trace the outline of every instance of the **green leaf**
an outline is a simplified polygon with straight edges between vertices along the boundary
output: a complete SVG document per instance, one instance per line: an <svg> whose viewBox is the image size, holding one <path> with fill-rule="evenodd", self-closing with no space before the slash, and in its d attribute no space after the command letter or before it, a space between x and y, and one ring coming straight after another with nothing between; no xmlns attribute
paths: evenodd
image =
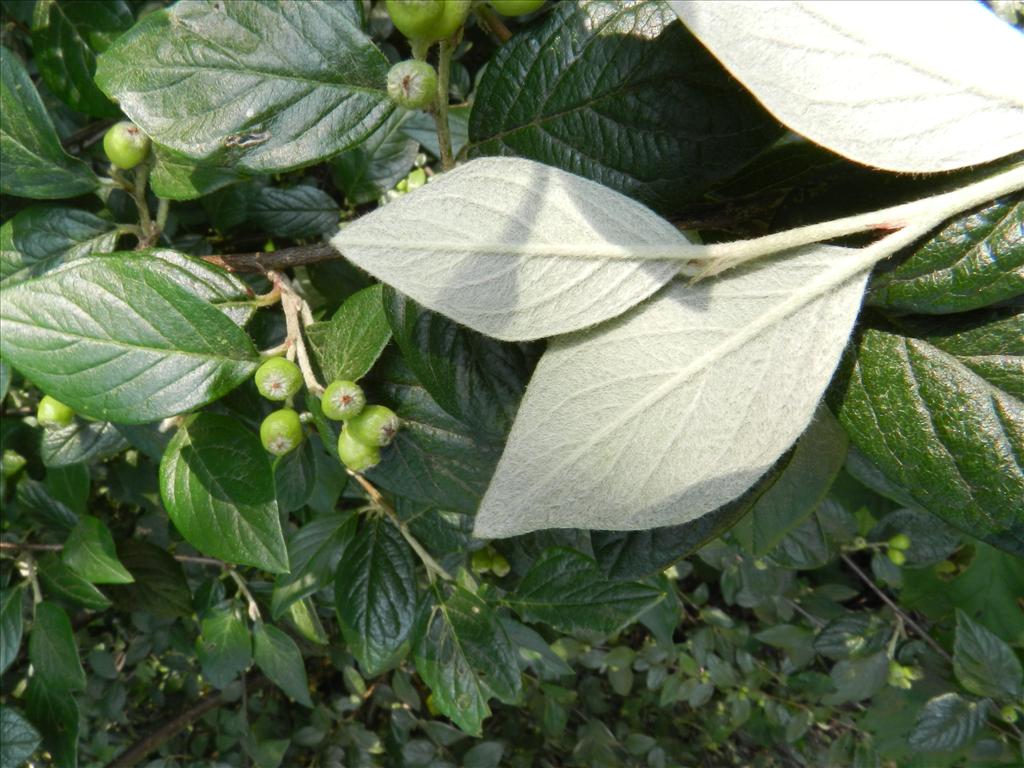
<svg viewBox="0 0 1024 768"><path fill-rule="evenodd" d="M658 588L644 583L609 580L601 573L596 561L577 551L563 548L552 548L545 551L534 563L515 591L505 598L505 602L527 621L544 622L564 632L612 634L629 624L639 615L664 598L666 594Z"/></svg>
<svg viewBox="0 0 1024 768"><path fill-rule="evenodd" d="M289 568L287 552L281 527L269 459L257 436L232 417L209 413L200 413L184 422L169 445L160 466L161 496L170 517L185 539L203 553L229 562L250 565L275 573L287 572Z"/></svg>
<svg viewBox="0 0 1024 768"><path fill-rule="evenodd" d="M252 304L252 291L236 276L201 259L196 259L170 249L148 249L134 254L150 259L149 266L192 294L216 306L238 325L243 326L250 318L256 309Z"/></svg>
<svg viewBox="0 0 1024 768"><path fill-rule="evenodd" d="M20 647L23 630L23 623L22 602L23 592L20 587L0 588L0 674L6 671L17 655Z"/></svg>
<svg viewBox="0 0 1024 768"><path fill-rule="evenodd" d="M1024 204L1018 195L1014 198L1005 198L955 218L933 236L918 246L893 268L879 273L872 280L866 300L870 304L901 312L942 314L972 310L1024 295Z"/></svg>
<svg viewBox="0 0 1024 768"><path fill-rule="evenodd" d="M366 375L380 356L391 337L391 331L382 303L383 285L376 284L359 291L347 298L328 322L315 323L307 329L310 342L326 381L345 380L356 381Z"/></svg>
<svg viewBox="0 0 1024 768"><path fill-rule="evenodd" d="M387 287L383 295L383 303L390 326L405 362L434 400L450 414L486 438L502 441L508 433L536 361L536 355L523 345L497 341L455 323L442 315L431 312L394 290Z"/></svg>
<svg viewBox="0 0 1024 768"><path fill-rule="evenodd" d="M96 55L106 49L115 38L133 25L134 18L130 8L123 0L44 0L36 4L32 24L32 40L35 62L48 88L74 110L98 117L116 116L120 112L97 87L93 81L96 65Z"/></svg>
<svg viewBox="0 0 1024 768"><path fill-rule="evenodd" d="M486 68L475 96L470 122L471 154L512 154L537 160L590 178L665 212L677 211L686 200L698 197L715 182L728 178L780 135L779 126L680 23L668 5L658 2L602 3L556 3L542 22L525 28L499 49Z"/></svg>
<svg viewBox="0 0 1024 768"><path fill-rule="evenodd" d="M366 522L346 548L337 570L335 585L335 598L340 627L346 643L367 676L375 676L387 669L405 643L416 617L416 570L412 552L396 526L378 516Z"/></svg>
<svg viewBox="0 0 1024 768"><path fill-rule="evenodd" d="M299 448L273 460L274 481L276 497L280 511L286 514L302 508L310 497L315 487L317 470L315 453L317 447L313 440L306 440Z"/></svg>
<svg viewBox="0 0 1024 768"><path fill-rule="evenodd" d="M910 746L918 750L934 752L955 750L971 742L984 725L991 708L991 702L986 699L971 701L955 693L947 693L931 699L920 713L914 728L908 739Z"/></svg>
<svg viewBox="0 0 1024 768"><path fill-rule="evenodd" d="M935 564L945 559L957 549L962 538L959 532L947 526L930 513L914 509L901 509L884 516L870 532L869 539L875 542L884 542L899 533L907 535L910 540L909 548L904 551L907 567L923 567Z"/></svg>
<svg viewBox="0 0 1024 768"><path fill-rule="evenodd" d="M331 173L336 186L344 191L345 197L351 205L358 205L373 202L407 175L414 165L419 148L419 143L405 135L401 129L412 113L399 108L357 147L341 154L331 162Z"/></svg>
<svg viewBox="0 0 1024 768"><path fill-rule="evenodd" d="M831 672L831 679L837 691L822 698L823 703L831 705L861 701L875 695L885 687L888 678L889 662L888 654L883 650L866 657L845 659L836 663Z"/></svg>
<svg viewBox="0 0 1024 768"><path fill-rule="evenodd" d="M118 235L115 225L86 211L70 208L32 207L22 210L0 227L0 287L6 287L30 278L38 276L57 266L80 256L114 251Z"/></svg>
<svg viewBox="0 0 1024 768"><path fill-rule="evenodd" d="M381 463L366 474L373 483L398 495L442 509L469 514L475 513L499 458L501 446L478 438L470 428L452 417L435 402L397 356L386 356L380 365L381 387L387 405L391 406L402 420L402 428L391 445L383 451Z"/></svg>
<svg viewBox="0 0 1024 768"><path fill-rule="evenodd" d="M74 698L62 687L52 685L38 675L30 679L26 695L26 714L28 718L41 734L44 748L52 755L54 768L77 768L79 725L79 708Z"/></svg>
<svg viewBox="0 0 1024 768"><path fill-rule="evenodd" d="M12 705L8 704L0 708L0 764L7 768L19 768L33 754L40 743L41 737L37 731Z"/></svg>
<svg viewBox="0 0 1024 768"><path fill-rule="evenodd" d="M48 554L38 560L38 571L43 588L47 594L79 605L90 610L101 611L111 606L111 601L96 587L72 571L54 554Z"/></svg>
<svg viewBox="0 0 1024 768"><path fill-rule="evenodd" d="M272 615L275 619L280 617L291 604L330 585L338 564L356 533L358 517L351 512L332 512L316 518L305 524L291 535L288 542L288 553L291 571L276 578L271 600Z"/></svg>
<svg viewBox="0 0 1024 768"><path fill-rule="evenodd" d="M316 611L316 608L311 598L304 598L291 604L288 609L288 618L297 631L307 640L318 645L328 645L329 639Z"/></svg>
<svg viewBox="0 0 1024 768"><path fill-rule="evenodd" d="M830 411L820 406L810 427L798 441L790 459L775 483L759 497L749 515L743 518L733 531L746 551L756 556L764 556L785 538L788 533L803 522L823 500L845 461L848 439Z"/></svg>
<svg viewBox="0 0 1024 768"><path fill-rule="evenodd" d="M846 613L828 622L819 632L814 640L814 650L827 658L840 660L871 655L883 648L888 635L884 623L874 616L863 613Z"/></svg>
<svg viewBox="0 0 1024 768"><path fill-rule="evenodd" d="M51 602L44 601L35 605L35 616L29 635L28 657L35 674L50 687L61 689L65 692L85 690L86 678L80 660L71 622L63 608Z"/></svg>
<svg viewBox="0 0 1024 768"><path fill-rule="evenodd" d="M959 529L1019 556L1024 555L1024 472L1019 461L1024 441L1024 405L1021 394L1003 388L1004 378L1012 379L1024 355L1024 314L984 312L926 326L914 325L907 334L879 323L865 327L846 357L831 393L835 412L854 444L891 479L908 490L919 504Z"/></svg>
<svg viewBox="0 0 1024 768"><path fill-rule="evenodd" d="M133 577L118 560L113 536L105 524L96 517L86 515L81 518L66 540L62 556L64 563L79 575L94 584L117 584L132 583Z"/></svg>
<svg viewBox="0 0 1024 768"><path fill-rule="evenodd" d="M89 462L118 454L128 447L128 442L115 425L105 421L87 421L77 417L69 426L61 428L47 428L43 433L40 450L42 460L48 468L57 468Z"/></svg>
<svg viewBox="0 0 1024 768"><path fill-rule="evenodd" d="M288 188L266 186L259 189L249 209L249 220L271 235L289 238L310 237L333 233L339 225L339 209L337 203L326 193L315 187L307 185L299 185Z"/></svg>
<svg viewBox="0 0 1024 768"><path fill-rule="evenodd" d="M491 714L487 701L493 697L510 704L518 699L521 689L521 680L515 652L507 633L493 610L481 599L458 585L446 599L435 586L433 599L423 602L415 630L414 658L417 671L433 693L434 702L439 710L468 734L480 736L482 721Z"/></svg>
<svg viewBox="0 0 1024 768"><path fill-rule="evenodd" d="M87 512L91 482L88 468L83 462L59 467L48 467L44 481L47 490L53 498L64 504L80 516Z"/></svg>
<svg viewBox="0 0 1024 768"><path fill-rule="evenodd" d="M1024 672L1018 659L1011 648L997 636L973 620L959 608L956 612L957 625L954 646L953 668L958 680L968 691L981 696L1017 702L1024 696Z"/></svg>
<svg viewBox="0 0 1024 768"><path fill-rule="evenodd" d="M259 359L248 337L215 307L176 284L164 274L164 262L143 256L119 254L112 256L83 257L45 275L3 290L0 314L4 324L0 353L39 387L85 416L136 424L179 414L223 396L253 372Z"/></svg>
<svg viewBox="0 0 1024 768"><path fill-rule="evenodd" d="M415 141L436 158L440 158L441 154L435 123L431 115L424 111L418 110L411 113L401 129L403 134ZM472 110L471 104L464 105L453 105L449 108L448 113L453 156L459 156L469 140L469 123Z"/></svg>
<svg viewBox="0 0 1024 768"><path fill-rule="evenodd" d="M74 512L62 502L52 497L44 484L26 477L18 483L16 498L19 506L24 513L51 528L65 532L70 532L78 523L79 518Z"/></svg>
<svg viewBox="0 0 1024 768"><path fill-rule="evenodd" d="M203 196L234 183L239 180L240 174L233 168L210 163L199 162L159 145L153 145L153 152L155 163L150 176L150 185L155 195L172 200L192 200Z"/></svg>
<svg viewBox="0 0 1024 768"><path fill-rule="evenodd" d="M96 82L106 93L117 100L124 112L157 142L194 159L222 158L255 174L283 171L318 162L365 139L393 110L384 90L389 62L353 22L343 3L224 3L204 0L150 13L111 46L99 59Z"/></svg>
<svg viewBox="0 0 1024 768"><path fill-rule="evenodd" d="M0 159L0 193L40 199L66 198L90 192L98 186L97 178L85 163L66 154L62 149L52 122L24 66L16 54L0 46Z"/></svg>
<svg viewBox="0 0 1024 768"><path fill-rule="evenodd" d="M256 663L266 676L290 697L304 706L312 708L313 704L309 694L307 677L302 655L297 645L288 635L274 626L257 623L253 635L254 658Z"/></svg>
<svg viewBox="0 0 1024 768"><path fill-rule="evenodd" d="M118 558L134 579L132 584L109 586L105 590L112 598L119 610L134 612L139 611L166 618L189 617L193 612L191 592L180 563L164 549L153 544L135 539L123 539L116 543Z"/></svg>
<svg viewBox="0 0 1024 768"><path fill-rule="evenodd" d="M201 623L201 632L196 641L196 648L204 677L216 688L223 689L234 680L249 666L252 660L252 637L236 608L233 606L226 609L213 609Z"/></svg>

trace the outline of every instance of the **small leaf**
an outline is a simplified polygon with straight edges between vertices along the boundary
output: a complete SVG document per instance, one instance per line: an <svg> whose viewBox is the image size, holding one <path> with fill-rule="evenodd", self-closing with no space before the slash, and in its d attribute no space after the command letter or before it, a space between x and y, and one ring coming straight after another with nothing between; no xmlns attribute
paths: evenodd
<svg viewBox="0 0 1024 768"><path fill-rule="evenodd" d="M64 609L53 603L44 601L35 605L35 618L32 624L29 637L29 660L33 667L35 676L39 677L48 687L66 692L85 690L86 678L80 660L71 623Z"/></svg>
<svg viewBox="0 0 1024 768"><path fill-rule="evenodd" d="M1024 91L1015 72L1024 71L1024 42L1018 32L978 3L941 3L922 16L917 6L888 4L697 2L671 0L670 5L696 36L764 106L791 129L856 162L893 171L935 172L983 163L1024 149Z"/></svg>
<svg viewBox="0 0 1024 768"><path fill-rule="evenodd" d="M66 154L62 149L52 122L24 66L15 54L4 47L0 47L0 160L0 193L40 199L66 198L90 192L98 186L98 180L85 163Z"/></svg>
<svg viewBox="0 0 1024 768"><path fill-rule="evenodd" d="M37 730L10 704L0 707L0 765L12 768L18 768L33 754L40 743L41 737Z"/></svg>
<svg viewBox="0 0 1024 768"><path fill-rule="evenodd" d="M480 735L483 720L491 714L487 701L493 697L510 704L516 702L521 690L521 679L514 649L508 636L493 610L483 600L457 585L446 599L435 588L432 600L425 601L421 608L415 631L414 658L417 671L433 693L435 705L460 728L471 735Z"/></svg>
<svg viewBox="0 0 1024 768"><path fill-rule="evenodd" d="M297 645L289 636L273 625L256 624L253 636L254 658L256 663L266 676L290 697L304 706L312 708L313 704L309 694L307 677L302 655Z"/></svg>
<svg viewBox="0 0 1024 768"><path fill-rule="evenodd" d="M969 691L978 695L1015 702L1019 702L1024 694L1024 672L1018 659L1009 645L984 627L974 621L959 608L956 612L957 625L954 646L953 666L958 681Z"/></svg>
<svg viewBox="0 0 1024 768"><path fill-rule="evenodd" d="M640 251L675 251L689 242L674 227L638 203L596 183L529 160L510 158L483 158L469 162L343 228L330 242L348 259L426 307L488 335L505 340L526 340L570 332L615 316L652 294L678 271L678 262L645 260L631 256Z"/></svg>
<svg viewBox="0 0 1024 768"><path fill-rule="evenodd" d="M550 526L625 530L686 523L735 500L767 472L807 427L835 368L855 318L867 275L856 251L828 246L815 246L696 285L675 283L621 319L582 333L552 340L533 375L497 470L476 517L475 535L489 538L511 536Z"/></svg>
<svg viewBox="0 0 1024 768"><path fill-rule="evenodd" d="M272 615L275 619L280 617L291 604L330 585L338 564L356 533L358 517L350 512L332 512L313 519L291 534L288 543L288 553L291 571L277 578L271 600Z"/></svg>
<svg viewBox="0 0 1024 768"><path fill-rule="evenodd" d="M869 656L841 660L833 668L830 676L837 691L824 697L823 702L830 705L861 701L875 695L885 687L888 678L889 660L886 651L880 651Z"/></svg>
<svg viewBox="0 0 1024 768"><path fill-rule="evenodd" d="M258 358L249 338L217 309L163 275L164 263L142 256L119 254L112 256L83 257L40 277L3 290L0 314L4 327L0 352L39 387L86 416L132 424L143 423L178 414L223 396L254 371Z"/></svg>
<svg viewBox="0 0 1024 768"><path fill-rule="evenodd" d="M129 447L128 442L116 426L108 421L89 421L77 417L69 426L61 428L51 428L44 430L40 448L41 457L47 468L57 468L84 463L113 456Z"/></svg>
<svg viewBox="0 0 1024 768"><path fill-rule="evenodd" d="M20 211L0 227L0 287L6 287L41 274L65 262L81 256L114 251L117 239L117 232L114 224L83 210L67 208L30 207Z"/></svg>
<svg viewBox="0 0 1024 768"><path fill-rule="evenodd" d="M65 505L78 515L86 515L89 498L91 481L88 467L83 463L79 463L56 467L48 467L44 481L47 490L52 497Z"/></svg>
<svg viewBox="0 0 1024 768"><path fill-rule="evenodd" d="M90 610L101 611L111 607L111 601L95 586L76 574L69 568L54 554L49 554L38 560L38 572L44 589L48 595L79 605Z"/></svg>
<svg viewBox="0 0 1024 768"><path fill-rule="evenodd" d="M128 569L134 580L132 584L107 587L105 591L113 598L118 609L132 612L139 611L165 618L188 617L193 613L192 595L180 563L163 548L137 539L122 539L117 544L117 554L122 564Z"/></svg>
<svg viewBox="0 0 1024 768"><path fill-rule="evenodd" d="M201 623L201 632L196 641L197 654L202 668L203 676L216 688L223 689L238 677L252 662L252 636L234 606L226 609L214 609Z"/></svg>
<svg viewBox="0 0 1024 768"><path fill-rule="evenodd" d="M188 542L205 554L231 562L250 565L275 573L287 572L289 568L287 551L281 527L269 459L255 434L231 417L204 412L190 418L182 424L169 445L160 466L161 497L175 526Z"/></svg>
<svg viewBox="0 0 1024 768"><path fill-rule="evenodd" d="M399 531L393 524L379 517L365 523L348 546L338 568L335 583L335 596L340 628L347 644L367 676L376 676L388 668L405 642L414 623L417 599L415 565L412 552Z"/></svg>
<svg viewBox="0 0 1024 768"><path fill-rule="evenodd" d="M96 517L85 515L79 521L66 540L62 555L64 563L82 577L94 584L118 584L131 583L134 579L118 559L112 534L105 524Z"/></svg>
<svg viewBox="0 0 1024 768"><path fill-rule="evenodd" d="M317 469L315 453L317 447L313 441L307 439L301 446L285 455L274 459L273 467L275 491L279 510L286 514L302 508L310 497L315 487Z"/></svg>
<svg viewBox="0 0 1024 768"><path fill-rule="evenodd" d="M326 381L344 380L357 381L369 372L391 338L391 332L382 303L382 285L376 284L350 295L332 317L330 321L317 323L307 328L309 339Z"/></svg>
<svg viewBox="0 0 1024 768"><path fill-rule="evenodd" d="M594 560L574 550L554 548L545 551L532 566L515 591L505 598L505 602L528 621L546 623L563 632L612 634L629 624L639 615L664 598L665 594L659 588L638 582L613 581L605 578Z"/></svg>
<svg viewBox="0 0 1024 768"><path fill-rule="evenodd" d="M16 657L21 643L23 628L23 591L20 587L0 588L0 675L7 669Z"/></svg>
<svg viewBox="0 0 1024 768"><path fill-rule="evenodd" d="M910 746L918 750L934 752L955 750L972 742L977 733L984 726L991 708L991 700L970 701L956 693L947 693L931 699L920 713L914 728L908 739Z"/></svg>
<svg viewBox="0 0 1024 768"><path fill-rule="evenodd" d="M343 153L331 161L331 173L337 187L343 190L346 198L350 204L359 205L374 201L406 176L413 167L419 148L418 142L407 137L401 129L412 113L397 108L369 137L353 149Z"/></svg>
<svg viewBox="0 0 1024 768"><path fill-rule="evenodd" d="M257 174L283 171L315 163L362 141L393 109L384 91L388 61L354 22L344 3L307 3L285 4L201 1L181 4L148 14L99 58L95 82L156 142L197 160L228 159L240 168Z"/></svg>
<svg viewBox="0 0 1024 768"><path fill-rule="evenodd" d="M66 533L71 531L78 524L79 519L75 512L62 502L51 495L44 484L26 477L18 483L16 496L19 507L30 517L50 528Z"/></svg>
<svg viewBox="0 0 1024 768"><path fill-rule="evenodd" d="M43 748L52 755L54 768L77 768L79 725L79 708L73 696L69 695L66 689L51 684L36 674L29 681L26 697L26 715L42 736Z"/></svg>
<svg viewBox="0 0 1024 768"><path fill-rule="evenodd" d="M291 238L311 237L335 232L339 221L339 211L337 203L325 192L310 185L299 185L291 188L261 187L249 209L249 218L270 235Z"/></svg>

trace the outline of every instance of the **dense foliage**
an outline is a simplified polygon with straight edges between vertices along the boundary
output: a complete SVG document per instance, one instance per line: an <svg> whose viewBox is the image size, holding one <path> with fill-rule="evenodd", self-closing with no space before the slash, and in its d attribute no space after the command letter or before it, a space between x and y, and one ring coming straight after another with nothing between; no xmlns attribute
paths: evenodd
<svg viewBox="0 0 1024 768"><path fill-rule="evenodd" d="M940 148L960 102L943 101L941 123L925 131L927 98L914 98L915 125L888 125L899 94L856 103L867 124L854 130L798 109L800 69L754 57L775 78L753 78L727 30L747 39L759 4L731 10L737 24L700 25L728 3L666 3L659 0L386 0L0 0L0 404L0 673L0 768L24 766L466 766L857 766L1015 766L1024 759L1024 313L1024 210L1020 75L985 69L986 49L1022 53L1020 3L935 11L921 30L964 40L927 64L974 57L992 86L966 114L973 140ZM776 18L779 41L802 24L795 2ZM815 72L842 83L844 63L814 61ZM964 27L941 26L945 13L966 14Z"/></svg>

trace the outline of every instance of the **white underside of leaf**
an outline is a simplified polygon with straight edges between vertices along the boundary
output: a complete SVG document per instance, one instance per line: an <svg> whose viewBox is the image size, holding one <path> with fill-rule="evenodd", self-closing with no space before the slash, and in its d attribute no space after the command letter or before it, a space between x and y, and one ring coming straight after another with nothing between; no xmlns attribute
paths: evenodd
<svg viewBox="0 0 1024 768"><path fill-rule="evenodd" d="M600 328L551 341L530 383L497 470L476 518L475 535L488 538L512 536L543 528L640 529L688 522L734 499L754 483L805 430L832 375L857 314L869 267L856 250L827 246L813 246L744 271L694 285L678 281L629 314Z"/></svg>
<svg viewBox="0 0 1024 768"><path fill-rule="evenodd" d="M348 259L425 306L491 336L506 340L534 339L578 330L616 316L653 293L678 272L679 262L650 260L652 251L676 252L689 243L679 231L641 204L589 180L532 161L516 158L482 158L458 167L424 187L377 210L342 230L331 242Z"/></svg>
<svg viewBox="0 0 1024 768"><path fill-rule="evenodd" d="M697 37L780 121L812 140L857 162L893 171L937 172L989 161L1024 149L1024 37L977 2L903 0L876 2L833 0L826 2L757 2L670 0L671 7Z"/></svg>

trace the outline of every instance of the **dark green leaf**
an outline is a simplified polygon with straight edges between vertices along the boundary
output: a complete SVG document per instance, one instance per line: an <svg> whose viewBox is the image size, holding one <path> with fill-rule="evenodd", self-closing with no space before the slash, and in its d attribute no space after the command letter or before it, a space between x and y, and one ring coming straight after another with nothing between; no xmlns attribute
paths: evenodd
<svg viewBox="0 0 1024 768"><path fill-rule="evenodd" d="M168 447L160 468L162 498L169 515L186 540L205 554L231 562L250 565L277 573L289 571L288 557L280 522L269 458L255 435L232 417L202 412L183 423Z"/></svg>
<svg viewBox="0 0 1024 768"><path fill-rule="evenodd" d="M90 486L90 474L87 466L81 463L57 467L48 467L44 483L50 495L80 515L86 513L89 498Z"/></svg>
<svg viewBox="0 0 1024 768"><path fill-rule="evenodd" d="M54 554L49 554L38 560L38 569L41 582L46 594L74 603L91 610L100 611L112 606L110 600L96 587L73 572Z"/></svg>
<svg viewBox="0 0 1024 768"><path fill-rule="evenodd" d="M41 274L65 262L84 255L112 252L116 246L117 234L115 225L86 211L68 208L30 207L22 210L0 227L0 286L6 287Z"/></svg>
<svg viewBox="0 0 1024 768"><path fill-rule="evenodd" d="M64 688L52 685L39 675L30 679L26 695L26 715L42 736L43 746L53 757L54 768L77 768L77 762L79 727L79 709L75 700Z"/></svg>
<svg viewBox="0 0 1024 768"><path fill-rule="evenodd" d="M118 608L125 611L140 611L167 618L186 617L192 614L192 596L182 568L178 561L165 550L155 545L134 539L123 539L117 543L117 555L134 579L134 583L107 587L106 591L114 600Z"/></svg>
<svg viewBox="0 0 1024 768"><path fill-rule="evenodd" d="M402 126L401 130L403 134L420 144L424 150L430 153L436 158L440 158L441 154L437 136L436 125L431 115L421 110L412 112ZM448 112L453 156L457 156L462 152L469 140L469 125L471 110L471 105L453 105Z"/></svg>
<svg viewBox="0 0 1024 768"><path fill-rule="evenodd" d="M52 497L44 484L26 477L19 482L17 489L17 502L23 513L49 527L59 531L70 532L78 523L78 517L75 512L58 500Z"/></svg>
<svg viewBox="0 0 1024 768"><path fill-rule="evenodd" d="M682 25L666 3L644 1L557 3L542 22L525 28L502 47L485 68L469 120L473 154L512 154L537 160L598 181L664 212L674 212L687 199L698 197L712 184L729 177L780 135L779 126Z"/></svg>
<svg viewBox="0 0 1024 768"><path fill-rule="evenodd" d="M501 616L500 621L519 657L521 667L532 666L545 679L556 679L561 676L573 674L573 669L559 656L554 651L539 633L510 617Z"/></svg>
<svg viewBox="0 0 1024 768"><path fill-rule="evenodd" d="M40 199L69 198L92 191L98 184L96 177L86 164L66 154L62 149L52 122L24 66L15 54L0 46L0 193Z"/></svg>
<svg viewBox="0 0 1024 768"><path fill-rule="evenodd" d="M276 620L294 602L312 594L329 585L338 563L355 535L358 517L350 512L332 512L313 519L290 536L288 543L288 553L291 566L290 573L277 577L271 601L272 614Z"/></svg>
<svg viewBox="0 0 1024 768"><path fill-rule="evenodd" d="M317 447L313 441L307 439L299 448L275 459L273 463L274 483L279 510L286 514L302 508L310 497L314 489L316 481L316 460L314 452Z"/></svg>
<svg viewBox="0 0 1024 768"><path fill-rule="evenodd" d="M64 609L52 602L44 601L35 605L35 617L30 630L28 655L35 674L50 687L61 689L66 692L85 690L86 678L80 660L71 623Z"/></svg>
<svg viewBox="0 0 1024 768"><path fill-rule="evenodd" d="M514 703L520 694L521 679L514 649L508 636L494 611L478 597L457 585L446 600L435 587L434 599L423 602L415 632L414 657L417 671L432 691L436 707L467 733L479 736L483 720L491 713L487 703L492 696L506 703Z"/></svg>
<svg viewBox="0 0 1024 768"><path fill-rule="evenodd" d="M797 443L791 457L776 482L759 497L750 513L739 522L734 530L738 540L748 552L756 556L765 556L793 529L806 519L824 498L845 460L848 441L845 434L830 412L822 406L811 425Z"/></svg>
<svg viewBox="0 0 1024 768"><path fill-rule="evenodd" d="M483 741L470 748L463 756L462 763L463 768L499 768L504 751L503 743L496 741Z"/></svg>
<svg viewBox="0 0 1024 768"><path fill-rule="evenodd" d="M401 130L411 113L397 108L391 116L357 147L338 156L331 162L331 172L336 185L344 191L346 198L351 205L358 205L373 202L407 175L414 165L419 148L418 143L405 135Z"/></svg>
<svg viewBox="0 0 1024 768"><path fill-rule="evenodd" d="M990 700L971 701L955 693L947 693L931 699L920 713L914 729L909 738L910 745L915 749L933 752L954 750L971 742L978 732L984 725L991 707Z"/></svg>
<svg viewBox="0 0 1024 768"><path fill-rule="evenodd" d="M1019 195L1014 198L1005 198L954 219L890 270L881 272L873 278L866 299L868 303L902 312L941 314L971 310L1024 295L1024 206Z"/></svg>
<svg viewBox="0 0 1024 768"><path fill-rule="evenodd" d="M152 150L156 161L150 176L150 184L153 191L159 197L174 200L191 200L210 193L234 183L239 180L241 174L233 168L210 163L199 162L155 144Z"/></svg>
<svg viewBox="0 0 1024 768"><path fill-rule="evenodd" d="M376 284L359 291L347 298L329 321L313 324L308 330L309 339L325 378L328 382L338 380L356 381L366 375L380 356L391 337L391 332L382 303L383 285Z"/></svg>
<svg viewBox="0 0 1024 768"><path fill-rule="evenodd" d="M0 314L4 321L1 354L41 388L85 416L131 423L144 423L187 411L226 394L255 370L258 357L248 337L215 307L176 284L164 274L164 262L143 256L119 254L112 256L83 257L45 275L3 290Z"/></svg>
<svg viewBox="0 0 1024 768"><path fill-rule="evenodd" d="M95 80L106 93L117 100L124 112L157 142L197 160L223 156L241 168L258 173L281 171L315 163L362 141L393 109L384 91L388 62L353 22L343 3L300 3L288 4L217 2L204 0L150 13L100 56Z"/></svg>
<svg viewBox="0 0 1024 768"><path fill-rule="evenodd" d="M169 249L149 249L135 253L151 260L148 266L196 296L218 307L239 326L245 325L255 309L251 302L251 291L239 278L203 260L193 258Z"/></svg>
<svg viewBox="0 0 1024 768"><path fill-rule="evenodd" d="M976 623L961 610L956 610L957 625L954 646L953 666L958 681L969 691L978 695L1017 702L1024 696L1024 672L1018 659L1011 648L1001 639L981 625Z"/></svg>
<svg viewBox="0 0 1024 768"><path fill-rule="evenodd" d="M929 332L917 325L915 335L905 335L886 325L865 327L841 366L839 381L831 392L837 415L855 445L894 482L906 488L919 504L956 527L1019 556L1024 554L1024 472L1019 461L1024 440L1024 406L1019 395L1002 388L1003 378L1015 375L1020 382L1020 361L1024 353L1024 314L982 313L945 323Z"/></svg>
<svg viewBox="0 0 1024 768"><path fill-rule="evenodd" d="M769 562L780 567L795 570L806 570L820 568L829 563L834 555L821 520L821 511L836 502L826 499L818 509L792 529L786 532L780 541L766 556Z"/></svg>
<svg viewBox="0 0 1024 768"><path fill-rule="evenodd" d="M201 632L196 641L196 648L204 677L216 688L223 689L248 667L252 660L252 639L249 630L233 605L226 609L214 609L201 623Z"/></svg>
<svg viewBox="0 0 1024 768"><path fill-rule="evenodd" d="M450 414L488 439L503 440L508 433L537 358L525 346L497 341L459 325L441 315L429 311L389 287L384 291L383 302L390 325L404 361L434 400Z"/></svg>
<svg viewBox="0 0 1024 768"><path fill-rule="evenodd" d="M845 659L868 656L883 648L887 638L886 627L877 617L864 613L847 613L827 623L819 632L814 640L814 651L830 659Z"/></svg>
<svg viewBox="0 0 1024 768"><path fill-rule="evenodd" d="M830 675L837 691L825 697L822 702L832 705L861 701L876 694L885 687L888 678L889 660L886 651L879 651L869 656L845 659L836 663Z"/></svg>
<svg viewBox="0 0 1024 768"><path fill-rule="evenodd" d="M621 629L666 595L659 588L642 583L610 580L603 575L594 560L577 551L561 548L554 548L546 551L533 565L514 592L505 598L505 602L514 609L527 621L544 622L562 631L575 633L579 632L609 635Z"/></svg>
<svg viewBox="0 0 1024 768"><path fill-rule="evenodd" d="M119 111L96 86L93 81L96 65L96 55L106 49L115 38L133 25L135 19L128 5L122 0L44 0L36 4L32 26L32 38L36 64L48 88L72 108L92 116L102 117L119 115Z"/></svg>
<svg viewBox="0 0 1024 768"><path fill-rule="evenodd" d="M338 567L335 585L336 606L341 630L347 644L367 676L376 676L389 667L405 642L414 623L417 597L415 563L411 549L395 526L382 518L378 517L367 521L348 545Z"/></svg>
<svg viewBox="0 0 1024 768"><path fill-rule="evenodd" d="M313 704L309 694L307 678L302 655L297 645L289 636L273 625L256 624L253 636L254 658L257 665L269 679L289 696L300 704L312 708Z"/></svg>
<svg viewBox="0 0 1024 768"><path fill-rule="evenodd" d="M322 190L306 185L300 185L291 188L263 187L259 189L249 210L251 220L267 233L276 236L291 238L311 237L334 232L337 228L339 220L338 204Z"/></svg>
<svg viewBox="0 0 1024 768"><path fill-rule="evenodd" d="M77 417L69 426L61 428L48 428L44 430L40 450L42 459L48 468L57 468L89 462L115 455L128 447L128 443L116 426L106 421L87 421Z"/></svg>
<svg viewBox="0 0 1024 768"><path fill-rule="evenodd" d="M79 575L94 584L118 584L131 583L134 579L118 559L112 534L104 523L96 517L86 515L81 518L66 540L62 556L64 563Z"/></svg>
<svg viewBox="0 0 1024 768"><path fill-rule="evenodd" d="M32 754L40 744L41 737L37 730L10 704L0 707L0 764L6 768L19 768Z"/></svg>
<svg viewBox="0 0 1024 768"><path fill-rule="evenodd" d="M6 670L16 657L20 647L23 629L23 609L22 602L23 592L20 587L0 588L0 675Z"/></svg>
<svg viewBox="0 0 1024 768"><path fill-rule="evenodd" d="M883 542L900 533L907 535L910 540L910 547L904 551L907 567L921 567L933 565L947 558L960 544L961 537L959 533L943 523L930 513L913 509L901 509L887 515L870 531L870 540Z"/></svg>

